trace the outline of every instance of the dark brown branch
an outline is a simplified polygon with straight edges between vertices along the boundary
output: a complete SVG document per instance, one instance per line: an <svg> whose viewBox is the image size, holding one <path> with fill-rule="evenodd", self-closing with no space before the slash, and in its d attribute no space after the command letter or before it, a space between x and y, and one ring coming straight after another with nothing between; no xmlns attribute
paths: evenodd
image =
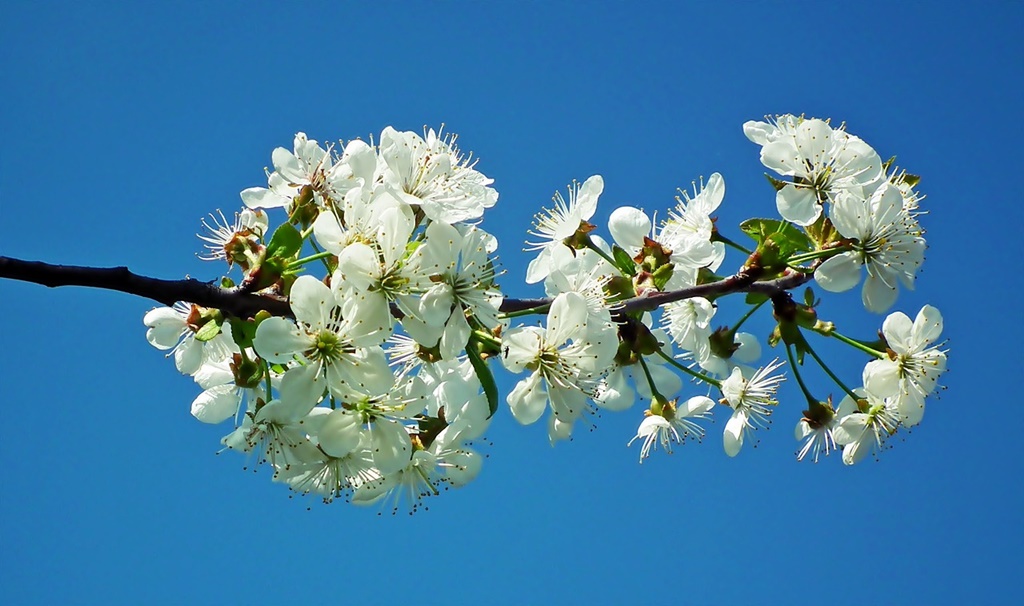
<svg viewBox="0 0 1024 606"><path fill-rule="evenodd" d="M99 268L50 264L41 262L26 261L0 256L0 277L30 282L50 287L67 286L80 286L113 290L151 299L167 306L183 301L221 310L227 314L247 319L262 310L278 316L292 316L287 300L271 295L263 295L222 288L213 284L190 279L178 280L165 280L136 275L125 267ZM773 280L757 281L754 273L742 270L736 274L717 282L633 298L623 302L620 313L651 311L665 304L693 297L704 297L739 292L756 292L771 296L798 287L811 279L812 273L791 272ZM540 307L552 303L550 298L524 299L507 299L501 303L500 311L507 313Z"/></svg>
<svg viewBox="0 0 1024 606"><path fill-rule="evenodd" d="M0 256L0 278L9 278L43 285L48 287L79 286L118 291L150 299L167 306L183 301L206 307L219 309L227 314L245 318L255 315L258 311L265 310L274 315L291 316L291 310L286 301L279 297L234 291L193 279L175 280L165 280L136 275L125 267L99 268L50 264L41 262L27 261Z"/></svg>
<svg viewBox="0 0 1024 606"><path fill-rule="evenodd" d="M652 311L663 305L693 297L708 297L740 292L754 292L772 296L801 286L813 277L813 273L791 271L776 279L756 282L756 274L741 269L741 271L720 281L666 292L660 292L630 299L624 302L622 312Z"/></svg>

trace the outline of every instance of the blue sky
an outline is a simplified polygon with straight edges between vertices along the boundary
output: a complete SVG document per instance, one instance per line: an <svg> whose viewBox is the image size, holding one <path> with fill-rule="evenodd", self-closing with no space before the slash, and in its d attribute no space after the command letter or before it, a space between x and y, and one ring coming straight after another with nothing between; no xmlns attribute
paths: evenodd
<svg viewBox="0 0 1024 606"><path fill-rule="evenodd" d="M896 306L912 315L927 302L943 311L951 353L945 391L929 405L925 422L874 461L846 469L836 456L815 465L795 462L792 429L801 409L795 385L786 386L773 428L733 460L721 452L721 416L704 441L637 465L637 450L626 448L640 413L602 414L595 428L551 449L542 426L519 427L504 409L491 428L484 471L474 484L431 501L413 517L294 499L266 473L243 472L240 457L214 455L225 428L200 425L187 410L198 389L145 341L141 318L152 304L125 295L0 281L0 340L9 354L0 367L0 602L8 604L208 604L305 602L462 604L581 603L1007 603L1018 602L1024 502L1018 471L1024 449L1015 437L1020 316L1016 283L1023 267L1013 246L1024 200L1015 182L1020 166L1024 6L1018 2L954 3L649 3L378 3L39 3L10 3L0 24L0 255L99 266L126 264L147 276L215 279L221 269L196 260L198 220L215 209L235 210L240 189L261 184L271 151L301 130L320 141L364 137L389 125L410 131L445 123L476 156L502 196L484 223L500 240L506 291L515 297L541 294L521 282L528 257L519 250L533 213L569 181L600 173L607 183L595 221L602 226L616 204L665 211L678 187L719 170L728 186L718 225L728 235L743 218L776 213L755 146L742 136L742 122L785 111L832 118L924 179L928 257L915 291L902 295ZM852 295L826 299L825 316L866 336L881 324ZM836 367L855 379L864 360L834 348Z"/></svg>

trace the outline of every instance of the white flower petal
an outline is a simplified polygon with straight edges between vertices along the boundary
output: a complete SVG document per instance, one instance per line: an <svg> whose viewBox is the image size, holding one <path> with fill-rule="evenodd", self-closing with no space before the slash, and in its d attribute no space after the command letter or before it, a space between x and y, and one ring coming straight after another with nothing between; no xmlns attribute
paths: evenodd
<svg viewBox="0 0 1024 606"><path fill-rule="evenodd" d="M527 365L535 361L539 354L543 343L543 333L539 327L518 327L510 330L503 336L502 341L503 350L502 361L505 367L510 371L518 373L526 369Z"/></svg>
<svg viewBox="0 0 1024 606"><path fill-rule="evenodd" d="M822 213L822 209L813 190L807 187L799 187L788 184L776 193L777 210L784 219L800 226L808 226L815 222Z"/></svg>
<svg viewBox="0 0 1024 606"><path fill-rule="evenodd" d="M367 244L360 242L356 242L349 245L342 250L338 258L338 269L343 277L345 284L358 291L366 291L379 280L381 273L377 252Z"/></svg>
<svg viewBox="0 0 1024 606"><path fill-rule="evenodd" d="M862 292L862 302L867 310L876 313L883 313L893 306L898 296L898 291L894 283L888 281L879 273L875 271L870 271L864 285Z"/></svg>
<svg viewBox="0 0 1024 606"><path fill-rule="evenodd" d="M304 366L297 366L286 371L282 378L279 390L281 403L288 411L289 419L293 422L305 417L323 396L327 382L321 373L319 364L311 364Z"/></svg>
<svg viewBox="0 0 1024 606"><path fill-rule="evenodd" d="M532 373L528 378L521 380L506 398L514 418L521 424L528 425L537 421L543 413L546 407L548 396L543 384L539 373Z"/></svg>
<svg viewBox="0 0 1024 606"><path fill-rule="evenodd" d="M286 363L292 361L297 353L305 351L313 345L312 339L303 332L299 330L291 320L280 317L272 317L264 320L258 325L254 341L254 347L261 357L271 363Z"/></svg>
<svg viewBox="0 0 1024 606"><path fill-rule="evenodd" d="M643 246L644 238L650 236L652 225L650 218L641 210L633 207L624 206L615 209L609 218L608 223L609 230L615 242L629 253L634 254Z"/></svg>
<svg viewBox="0 0 1024 606"><path fill-rule="evenodd" d="M583 220L587 220L591 218L596 210L599 196L602 194L604 186L603 178L599 175L594 175L587 179L580 188L576 196L576 207L577 213Z"/></svg>
<svg viewBox="0 0 1024 606"><path fill-rule="evenodd" d="M911 340L923 349L935 342L941 335L943 328L943 319L938 309L930 305L925 305L916 316L911 333Z"/></svg>
<svg viewBox="0 0 1024 606"><path fill-rule="evenodd" d="M574 292L569 292L558 295L548 311L548 322L544 340L546 344L559 346L574 338L579 339L585 329L588 313L586 302L580 295Z"/></svg>
<svg viewBox="0 0 1024 606"><path fill-rule="evenodd" d="M219 385L202 392L191 404L191 414L201 422L213 424L220 423L230 418L237 413L240 400L235 385Z"/></svg>
<svg viewBox="0 0 1024 606"><path fill-rule="evenodd" d="M351 413L343 409L339 408L329 412L316 434L317 439L322 450L327 454L334 457L345 457L359 446L362 430L359 415Z"/></svg>
<svg viewBox="0 0 1024 606"><path fill-rule="evenodd" d="M728 456L733 457L737 455L743 445L744 437L744 428L746 424L747 415L744 409L736 409L733 413L725 427L723 439L724 450Z"/></svg>
<svg viewBox="0 0 1024 606"><path fill-rule="evenodd" d="M257 209L261 209L278 208L286 206L291 200L265 188L255 187L248 188L240 192L241 199L248 208Z"/></svg>
<svg viewBox="0 0 1024 606"><path fill-rule="evenodd" d="M387 475L398 471L406 467L411 460L412 446L408 433L404 426L400 423L382 418L377 418L370 425L370 433L371 453L374 464L382 474Z"/></svg>
<svg viewBox="0 0 1024 606"><path fill-rule="evenodd" d="M170 349L176 346L180 340L183 332L187 330L187 324L181 314L172 307L160 307L147 312L143 320L148 329L146 335L148 342L153 346L162 350Z"/></svg>
<svg viewBox="0 0 1024 606"><path fill-rule="evenodd" d="M853 288L859 283L861 275L861 266L854 251L837 255L824 261L814 272L815 281L824 289L830 292L844 292Z"/></svg>
<svg viewBox="0 0 1024 606"><path fill-rule="evenodd" d="M297 278L292 286L289 296L289 304L297 320L304 323L317 330L322 329L330 319L330 310L335 306L334 297L330 288L317 278L309 275L304 275Z"/></svg>

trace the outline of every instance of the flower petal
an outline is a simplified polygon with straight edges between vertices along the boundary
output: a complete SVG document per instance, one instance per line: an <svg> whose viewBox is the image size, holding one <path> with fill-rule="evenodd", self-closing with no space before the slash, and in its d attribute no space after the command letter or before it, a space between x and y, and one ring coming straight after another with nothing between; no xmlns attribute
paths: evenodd
<svg viewBox="0 0 1024 606"><path fill-rule="evenodd" d="M191 414L201 422L213 424L220 423L230 418L237 412L240 401L235 385L218 385L204 391L191 403Z"/></svg>
<svg viewBox="0 0 1024 606"><path fill-rule="evenodd" d="M625 206L614 209L608 221L608 227L615 242L629 253L634 254L643 246L644 238L650 235L652 226L650 218L641 210L633 207Z"/></svg>
<svg viewBox="0 0 1024 606"><path fill-rule="evenodd" d="M831 257L823 262L814 273L815 280L824 290L837 293L849 290L856 286L861 276L861 266L853 252L848 252Z"/></svg>
<svg viewBox="0 0 1024 606"><path fill-rule="evenodd" d="M532 373L528 378L521 380L506 398L514 418L521 424L528 425L537 421L541 416L546 408L548 397L539 373Z"/></svg>
<svg viewBox="0 0 1024 606"><path fill-rule="evenodd" d="M728 456L733 457L737 455L743 445L744 437L744 429L746 425L747 416L746 411L742 409L734 410L734 411L726 425L724 432L723 440L724 450Z"/></svg>
<svg viewBox="0 0 1024 606"><path fill-rule="evenodd" d="M254 340L254 347L261 357L272 363L286 363L292 361L297 353L301 353L312 346L312 339L297 327L291 320L280 317L271 317L261 322L257 328Z"/></svg>
<svg viewBox="0 0 1024 606"><path fill-rule="evenodd" d="M822 213L822 209L813 190L807 187L798 187L790 183L777 192L776 198L777 210L784 219L800 226L807 226L815 222Z"/></svg>

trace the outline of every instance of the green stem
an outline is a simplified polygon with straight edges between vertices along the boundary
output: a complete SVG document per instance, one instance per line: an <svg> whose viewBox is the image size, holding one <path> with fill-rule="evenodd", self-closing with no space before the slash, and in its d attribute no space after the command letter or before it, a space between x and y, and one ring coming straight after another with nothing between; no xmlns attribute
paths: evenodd
<svg viewBox="0 0 1024 606"><path fill-rule="evenodd" d="M272 399L272 386L270 368L269 363L265 359L261 359L262 362L266 385L266 393L265 395L268 402Z"/></svg>
<svg viewBox="0 0 1024 606"><path fill-rule="evenodd" d="M852 246L846 245L827 249L814 251L791 257L787 260L787 265L792 266L819 259L826 259L848 251L852 250Z"/></svg>
<svg viewBox="0 0 1024 606"><path fill-rule="evenodd" d="M593 251L600 256L605 260L613 267L618 267L614 259L602 250L588 237L585 240L587 248Z"/></svg>
<svg viewBox="0 0 1024 606"><path fill-rule="evenodd" d="M721 381L713 378L707 375L691 369L679 363L671 356L659 348L657 349L657 353L670 364L678 369L694 378L715 386L717 388L721 388Z"/></svg>
<svg viewBox="0 0 1024 606"><path fill-rule="evenodd" d="M482 330L475 330L471 333L473 339L500 348L502 343L500 339L489 333Z"/></svg>
<svg viewBox="0 0 1024 606"><path fill-rule="evenodd" d="M649 385L654 400L660 403L667 402L667 399L658 390L645 360L641 354L638 359Z"/></svg>
<svg viewBox="0 0 1024 606"><path fill-rule="evenodd" d="M293 269L314 261L327 258L334 255L331 252L324 251L302 258L296 260L288 264L287 269Z"/></svg>
<svg viewBox="0 0 1024 606"><path fill-rule="evenodd" d="M748 256L752 254L752 251L726 237L716 230L712 233L712 241L718 241L739 251Z"/></svg>
<svg viewBox="0 0 1024 606"><path fill-rule="evenodd" d="M751 307L736 323L732 329L734 333L738 330L745 321L765 303L770 299L764 299Z"/></svg>
<svg viewBox="0 0 1024 606"><path fill-rule="evenodd" d="M796 378L798 384L804 394L807 401L813 405L817 403L817 399L813 397L803 380L796 359L792 352L792 348L789 344L785 344L786 353L795 378Z"/></svg>
<svg viewBox="0 0 1024 606"><path fill-rule="evenodd" d="M804 345L808 351L818 364L841 389L849 395L856 401L860 398L842 381L838 378L817 354L808 342L804 339Z"/></svg>
<svg viewBox="0 0 1024 606"><path fill-rule="evenodd" d="M887 357L885 353L874 349L854 339L845 336L833 329L828 332L814 331L827 337L833 337L859 350L864 352L873 357L883 359Z"/></svg>
<svg viewBox="0 0 1024 606"><path fill-rule="evenodd" d="M518 317L535 314L546 314L550 308L550 303L522 310L508 312L500 315L499 317L505 319Z"/></svg>
<svg viewBox="0 0 1024 606"><path fill-rule="evenodd" d="M312 224L309 227L301 232L301 236L303 240L305 240L314 232Z"/></svg>

